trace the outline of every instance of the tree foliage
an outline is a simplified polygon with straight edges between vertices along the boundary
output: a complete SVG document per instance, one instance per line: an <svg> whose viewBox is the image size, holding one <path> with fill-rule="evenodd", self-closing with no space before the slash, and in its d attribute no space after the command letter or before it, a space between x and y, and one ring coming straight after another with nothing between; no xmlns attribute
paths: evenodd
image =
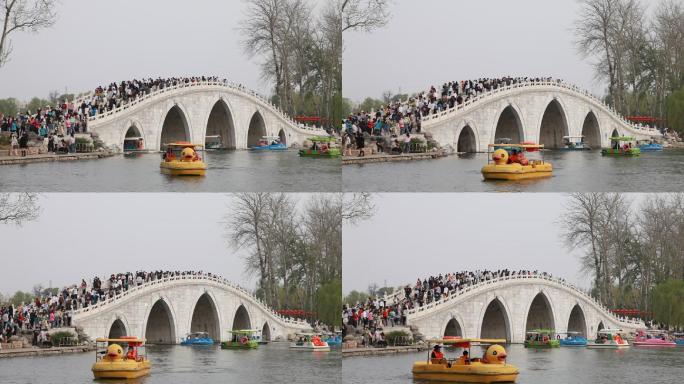
<svg viewBox="0 0 684 384"><path fill-rule="evenodd" d="M654 320L660 323L675 326L681 329L684 325L684 299L684 281L680 280L668 280L658 285L653 289L652 298L652 308Z"/></svg>
<svg viewBox="0 0 684 384"><path fill-rule="evenodd" d="M326 321L337 320L339 306L330 306L327 302L331 300L332 291L338 290L337 305L341 297L341 282L342 267L341 262L342 253L341 236L342 215L341 198L337 195L313 195L304 202L299 202L290 194L248 193L236 195L236 205L226 217L226 230L231 246L236 249L244 249L248 255L245 260L245 272L257 275L257 295L272 307L279 309L303 309L310 312L317 312L318 318Z"/></svg>
<svg viewBox="0 0 684 384"><path fill-rule="evenodd" d="M593 60L597 78L608 80L608 93L606 100L611 103L616 110L624 115L648 115L664 118L670 114L670 108L679 108L678 104L668 105L668 95L684 87L684 7L681 0L661 0L650 15L647 11L647 7L639 0L580 0L581 9L575 24L576 44L580 53Z"/></svg>
<svg viewBox="0 0 684 384"><path fill-rule="evenodd" d="M593 280L593 291L596 297L608 306L634 308L650 312L653 301L651 296L655 287L669 280L684 281L684 194L665 195L655 194L644 198L636 208L626 195L611 193L579 193L571 196L561 221L564 241L569 248L582 250L581 263Z"/></svg>
<svg viewBox="0 0 684 384"><path fill-rule="evenodd" d="M55 10L56 0L0 0L0 25L2 25L2 30L0 36L0 68L7 62L12 51L12 47L10 36L15 32L27 31L31 32L35 32L53 25L56 15Z"/></svg>
<svg viewBox="0 0 684 384"><path fill-rule="evenodd" d="M311 2L304 0L254 0L248 2L245 17L240 26L244 51L251 57L260 59L262 76L266 80L272 82L274 93L273 101L284 111L293 116L302 115L313 115L321 117L331 126L342 117L345 107L342 96L342 38L339 13L333 1L328 2L315 12Z"/></svg>

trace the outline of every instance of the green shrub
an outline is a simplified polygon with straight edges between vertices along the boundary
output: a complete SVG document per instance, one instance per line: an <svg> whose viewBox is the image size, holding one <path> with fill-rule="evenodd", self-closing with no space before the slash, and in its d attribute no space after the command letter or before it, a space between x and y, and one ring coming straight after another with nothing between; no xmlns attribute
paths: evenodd
<svg viewBox="0 0 684 384"><path fill-rule="evenodd" d="M411 335L404 331L392 331L385 335L386 343L391 346L398 345L407 345L412 344Z"/></svg>
<svg viewBox="0 0 684 384"><path fill-rule="evenodd" d="M68 338L72 338L72 342L75 342L77 339L77 335L75 335L71 332L65 331L61 331L59 332L53 333L51 336L51 341L53 346L60 346L62 343L63 339ZM68 344L66 341L64 342Z"/></svg>

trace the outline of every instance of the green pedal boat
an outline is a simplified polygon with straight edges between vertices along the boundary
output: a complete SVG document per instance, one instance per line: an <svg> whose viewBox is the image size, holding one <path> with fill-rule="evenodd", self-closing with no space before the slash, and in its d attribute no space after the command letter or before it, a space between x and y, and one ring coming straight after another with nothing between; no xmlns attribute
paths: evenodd
<svg viewBox="0 0 684 384"><path fill-rule="evenodd" d="M335 158L340 157L341 151L337 143L337 139L333 137L316 136L318 137L312 137L307 140L311 142L311 145L300 150L298 154L302 157L323 158Z"/></svg>
<svg viewBox="0 0 684 384"><path fill-rule="evenodd" d="M640 148L636 144L636 139L633 137L619 137L611 137L611 148L602 148L602 156L618 156L635 157L640 156L641 152Z"/></svg>
<svg viewBox="0 0 684 384"><path fill-rule="evenodd" d="M221 343L221 349L254 349L258 348L259 344L252 336L258 333L258 330L251 330L238 330L228 331L231 335L230 340Z"/></svg>
<svg viewBox="0 0 684 384"><path fill-rule="evenodd" d="M547 348L556 348L560 347L560 342L555 336L555 331L547 329L535 329L537 330L528 331L526 334L526 338L524 342L524 348L534 348L538 349Z"/></svg>

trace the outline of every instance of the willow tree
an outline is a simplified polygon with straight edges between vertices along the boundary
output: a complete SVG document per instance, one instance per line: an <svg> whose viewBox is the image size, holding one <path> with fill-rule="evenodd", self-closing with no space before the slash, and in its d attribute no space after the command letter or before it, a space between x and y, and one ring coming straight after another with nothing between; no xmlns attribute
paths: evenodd
<svg viewBox="0 0 684 384"><path fill-rule="evenodd" d="M12 46L10 37L13 33L25 31L36 32L44 28L52 26L55 20L56 14L55 10L56 0L0 0L0 22L2 25L2 32L0 36L0 68L7 62L12 51Z"/></svg>

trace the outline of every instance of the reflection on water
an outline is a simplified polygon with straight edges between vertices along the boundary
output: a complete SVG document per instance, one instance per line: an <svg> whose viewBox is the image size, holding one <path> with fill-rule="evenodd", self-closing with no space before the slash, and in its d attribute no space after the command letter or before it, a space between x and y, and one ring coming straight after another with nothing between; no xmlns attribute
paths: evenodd
<svg viewBox="0 0 684 384"><path fill-rule="evenodd" d="M581 348L561 348L546 350L525 350L522 345L507 346L508 362L517 366L521 370L516 383L523 384L569 384L584 383L611 384L676 383L681 382L684 374L684 348L648 349L632 348L625 350L596 350ZM411 367L414 361L426 359L426 353L416 353L380 357L356 357L343 359L343 380L345 384L380 383L428 383L425 381L412 380ZM475 357L483 353L479 348L473 348L471 352Z"/></svg>
<svg viewBox="0 0 684 384"><path fill-rule="evenodd" d="M159 173L160 154L119 155L105 159L64 162L39 163L20 165L6 165L0 167L0 191L61 192L230 192L273 191L296 192L339 192L341 188L341 168L339 159L322 159L300 158L296 150L282 151L209 151L202 153L209 167L205 177L175 177Z"/></svg>
<svg viewBox="0 0 684 384"><path fill-rule="evenodd" d="M244 383L341 383L341 355L339 350L315 353L288 349L288 343L272 343L254 350L221 350L219 346L203 347L163 346L147 346L148 357L152 362L151 375L142 379L118 381L114 380L99 381L105 383L150 384L181 384L194 383L209 384ZM0 383L7 384L66 384L95 383L90 368L94 361L94 352L90 353L29 358L8 358L0 359Z"/></svg>
<svg viewBox="0 0 684 384"><path fill-rule="evenodd" d="M484 182L480 170L487 161L487 154L471 154L447 157L442 159L343 166L343 181L345 191L397 192L486 192L490 191L509 192L592 192L596 191L611 192L615 191L628 192L672 192L684 190L684 149L670 149L660 152L646 152L637 158L602 157L599 151L547 151L544 158L554 165L554 174L552 178L537 180Z"/></svg>

